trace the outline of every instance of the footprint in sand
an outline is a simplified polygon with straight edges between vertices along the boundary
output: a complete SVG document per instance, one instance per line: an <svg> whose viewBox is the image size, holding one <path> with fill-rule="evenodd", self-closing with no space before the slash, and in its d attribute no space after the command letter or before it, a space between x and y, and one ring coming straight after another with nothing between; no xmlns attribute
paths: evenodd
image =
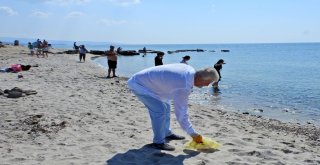
<svg viewBox="0 0 320 165"><path fill-rule="evenodd" d="M254 140L250 138L243 138L241 139L247 142L252 142Z"/></svg>
<svg viewBox="0 0 320 165"><path fill-rule="evenodd" d="M292 153L294 151L287 149L281 149L281 152L282 150L285 154Z"/></svg>
<svg viewBox="0 0 320 165"><path fill-rule="evenodd" d="M224 143L224 145L228 145L233 146L236 144L230 143Z"/></svg>
<svg viewBox="0 0 320 165"><path fill-rule="evenodd" d="M228 152L233 152L231 153L238 152L242 152L244 150L234 149L228 149Z"/></svg>

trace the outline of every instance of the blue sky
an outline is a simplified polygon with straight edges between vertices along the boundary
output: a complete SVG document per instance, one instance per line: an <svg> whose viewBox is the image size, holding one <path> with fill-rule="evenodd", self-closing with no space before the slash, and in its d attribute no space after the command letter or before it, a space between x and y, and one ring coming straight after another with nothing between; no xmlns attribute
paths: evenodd
<svg viewBox="0 0 320 165"><path fill-rule="evenodd" d="M194 44L217 43L268 43L291 42L320 42L320 0L0 0L0 37L36 38L54 40L113 42L132 44Z"/></svg>

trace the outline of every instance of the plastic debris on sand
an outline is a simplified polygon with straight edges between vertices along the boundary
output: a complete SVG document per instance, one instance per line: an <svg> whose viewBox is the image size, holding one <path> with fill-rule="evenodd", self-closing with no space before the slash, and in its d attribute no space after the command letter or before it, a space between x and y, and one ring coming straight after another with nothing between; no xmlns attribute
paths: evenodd
<svg viewBox="0 0 320 165"><path fill-rule="evenodd" d="M212 139L211 138L203 137L203 142L201 143L196 143L195 141L191 140L185 144L185 148L187 149L196 150L215 150L219 149L219 148L221 145L219 143Z"/></svg>

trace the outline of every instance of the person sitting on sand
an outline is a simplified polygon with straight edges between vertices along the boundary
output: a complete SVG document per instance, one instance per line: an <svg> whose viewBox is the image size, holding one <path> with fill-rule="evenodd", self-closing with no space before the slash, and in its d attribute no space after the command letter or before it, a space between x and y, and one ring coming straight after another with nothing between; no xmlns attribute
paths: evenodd
<svg viewBox="0 0 320 165"><path fill-rule="evenodd" d="M186 57L185 55L180 63L183 63L188 65L187 60L188 62L191 58L191 57L187 55Z"/></svg>
<svg viewBox="0 0 320 165"><path fill-rule="evenodd" d="M166 143L166 140L182 140L186 138L175 134L171 131L170 122L170 100L173 100L174 109L177 120L183 130L192 137L194 142L201 143L203 137L194 130L188 116L188 97L192 90L193 86L200 87L207 86L211 83L218 80L218 74L214 68L208 68L196 71L191 66L179 63L175 64L171 64L153 67L145 69L133 75L128 81L128 87L147 108L151 119L152 128L154 133L153 142L151 146L157 149L166 150L174 150L175 148Z"/></svg>
<svg viewBox="0 0 320 165"><path fill-rule="evenodd" d="M163 62L162 62L164 54L163 52L158 52L154 60L155 62L155 66L163 65Z"/></svg>
<svg viewBox="0 0 320 165"><path fill-rule="evenodd" d="M81 62L83 58L83 62L85 62L86 53L89 52L85 47L85 45L80 45L79 48L79 56L80 62Z"/></svg>
<svg viewBox="0 0 320 165"><path fill-rule="evenodd" d="M218 89L219 85L218 87L218 84L221 79L220 69L221 70L222 69L222 65L225 64L226 64L223 59L218 60L217 62L214 66L214 67L218 73L219 77L219 80L213 84L213 87L217 89Z"/></svg>
<svg viewBox="0 0 320 165"><path fill-rule="evenodd" d="M106 51L106 55L108 60L108 68L109 66L107 78L111 78L110 74L111 74L112 71L113 73L113 77L117 77L116 75L116 71L115 71L117 67L117 55L114 49L115 47L112 45L110 45L110 47L109 51Z"/></svg>

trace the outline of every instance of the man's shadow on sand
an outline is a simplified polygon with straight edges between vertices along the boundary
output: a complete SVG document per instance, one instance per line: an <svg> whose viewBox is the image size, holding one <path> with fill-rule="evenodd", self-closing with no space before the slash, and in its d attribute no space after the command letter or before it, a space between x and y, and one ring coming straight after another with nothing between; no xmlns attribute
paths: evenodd
<svg viewBox="0 0 320 165"><path fill-rule="evenodd" d="M120 165L131 164L129 165L136 164L138 165L161 164L184 165L183 161L186 159L193 157L199 154L201 152L190 150L184 150L182 151L186 154L175 156L168 153L162 152L160 151L162 150L155 149L151 147L151 144L148 144L139 149L132 149L128 151L125 153L121 153L117 154L105 162L106 165L117 165L122 164Z"/></svg>

